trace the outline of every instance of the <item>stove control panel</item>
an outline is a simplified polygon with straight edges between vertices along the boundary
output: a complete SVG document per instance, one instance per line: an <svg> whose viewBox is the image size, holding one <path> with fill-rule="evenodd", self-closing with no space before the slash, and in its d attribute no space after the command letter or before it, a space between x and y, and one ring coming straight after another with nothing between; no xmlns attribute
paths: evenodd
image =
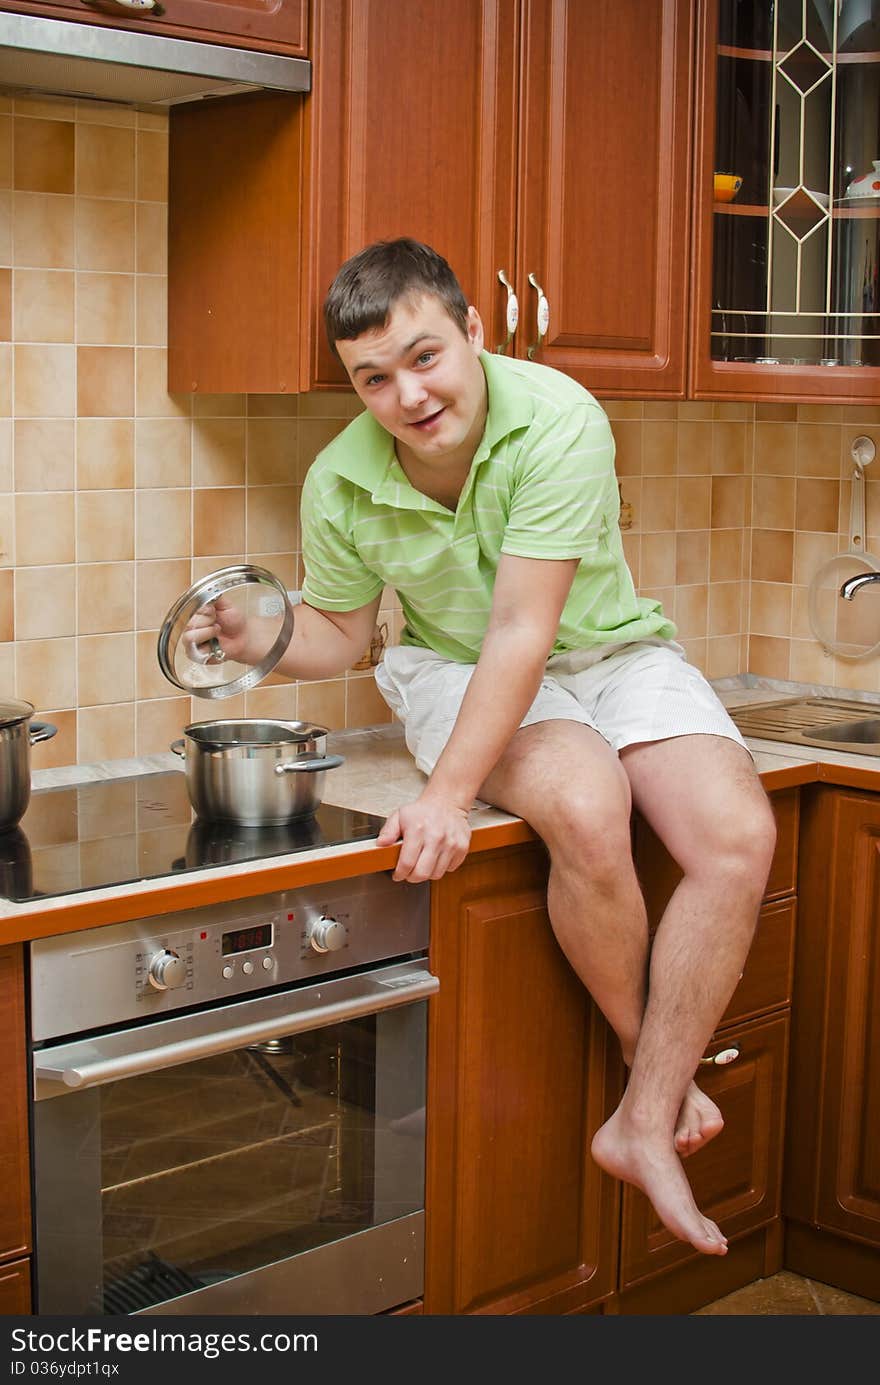
<svg viewBox="0 0 880 1385"><path fill-rule="evenodd" d="M242 998L251 993L428 949L429 885L402 885L383 873L221 904L36 940L31 945L31 992L32 1038L36 1042L228 998Z"/></svg>

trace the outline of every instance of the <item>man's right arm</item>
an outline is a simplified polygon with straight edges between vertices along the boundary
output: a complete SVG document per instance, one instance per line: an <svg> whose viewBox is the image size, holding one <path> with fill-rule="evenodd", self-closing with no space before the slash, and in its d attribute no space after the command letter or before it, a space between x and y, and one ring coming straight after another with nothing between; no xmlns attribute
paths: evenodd
<svg viewBox="0 0 880 1385"><path fill-rule="evenodd" d="M370 644L380 604L381 594L367 604L349 611L326 611L304 602L294 607L294 630L289 644L274 670L289 679L316 680L336 677L356 663ZM214 605L203 608L190 622L189 633L192 645L204 647L211 639L217 639L226 657L245 664L257 664L278 632L274 624L267 629L260 617L247 621L238 608L220 597Z"/></svg>

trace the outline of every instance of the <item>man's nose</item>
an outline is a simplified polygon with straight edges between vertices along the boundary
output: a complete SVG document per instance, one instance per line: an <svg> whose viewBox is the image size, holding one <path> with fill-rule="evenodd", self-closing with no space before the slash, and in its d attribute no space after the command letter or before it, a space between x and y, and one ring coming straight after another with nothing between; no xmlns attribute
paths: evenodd
<svg viewBox="0 0 880 1385"><path fill-rule="evenodd" d="M423 382L416 374L407 372L400 377L399 386L399 395L402 408L408 412L418 408L428 396L428 392Z"/></svg>

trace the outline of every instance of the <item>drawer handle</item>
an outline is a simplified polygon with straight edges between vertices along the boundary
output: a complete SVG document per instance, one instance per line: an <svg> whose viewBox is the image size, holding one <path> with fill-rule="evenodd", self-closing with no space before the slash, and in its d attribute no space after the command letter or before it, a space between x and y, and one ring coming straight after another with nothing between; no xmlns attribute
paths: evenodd
<svg viewBox="0 0 880 1385"><path fill-rule="evenodd" d="M537 296L536 319L536 339L528 348L527 355L531 360L540 347L549 327L550 310L548 301L541 286L531 271L528 275L528 282L535 289Z"/></svg>
<svg viewBox="0 0 880 1385"><path fill-rule="evenodd" d="M732 1044L712 1056L704 1057L699 1060L700 1065L726 1066L736 1061L741 1055L740 1045L736 1044Z"/></svg>
<svg viewBox="0 0 880 1385"><path fill-rule="evenodd" d="M505 319L506 335L505 340L496 347L496 353L500 354L504 353L514 334L518 324L519 308L518 301L512 285L509 281L504 270L500 268L497 273L498 279L507 291L507 297L505 313Z"/></svg>

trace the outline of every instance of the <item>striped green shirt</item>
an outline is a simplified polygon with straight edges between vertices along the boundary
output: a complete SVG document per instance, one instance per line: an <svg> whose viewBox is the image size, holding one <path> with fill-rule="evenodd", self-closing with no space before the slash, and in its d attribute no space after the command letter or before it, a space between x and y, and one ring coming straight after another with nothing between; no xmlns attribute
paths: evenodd
<svg viewBox="0 0 880 1385"><path fill-rule="evenodd" d="M406 623L401 642L428 648L459 663L477 661L490 616L496 570L502 554L539 559L580 559L551 653L674 635L675 628L655 601L637 597L622 547L613 439L606 413L586 390L558 370L485 352L480 356L489 386L486 426L455 512L412 487L396 457L393 437L365 411L320 453L307 474L302 497L303 597L318 609L345 611L367 604L388 584L398 593Z"/></svg>

